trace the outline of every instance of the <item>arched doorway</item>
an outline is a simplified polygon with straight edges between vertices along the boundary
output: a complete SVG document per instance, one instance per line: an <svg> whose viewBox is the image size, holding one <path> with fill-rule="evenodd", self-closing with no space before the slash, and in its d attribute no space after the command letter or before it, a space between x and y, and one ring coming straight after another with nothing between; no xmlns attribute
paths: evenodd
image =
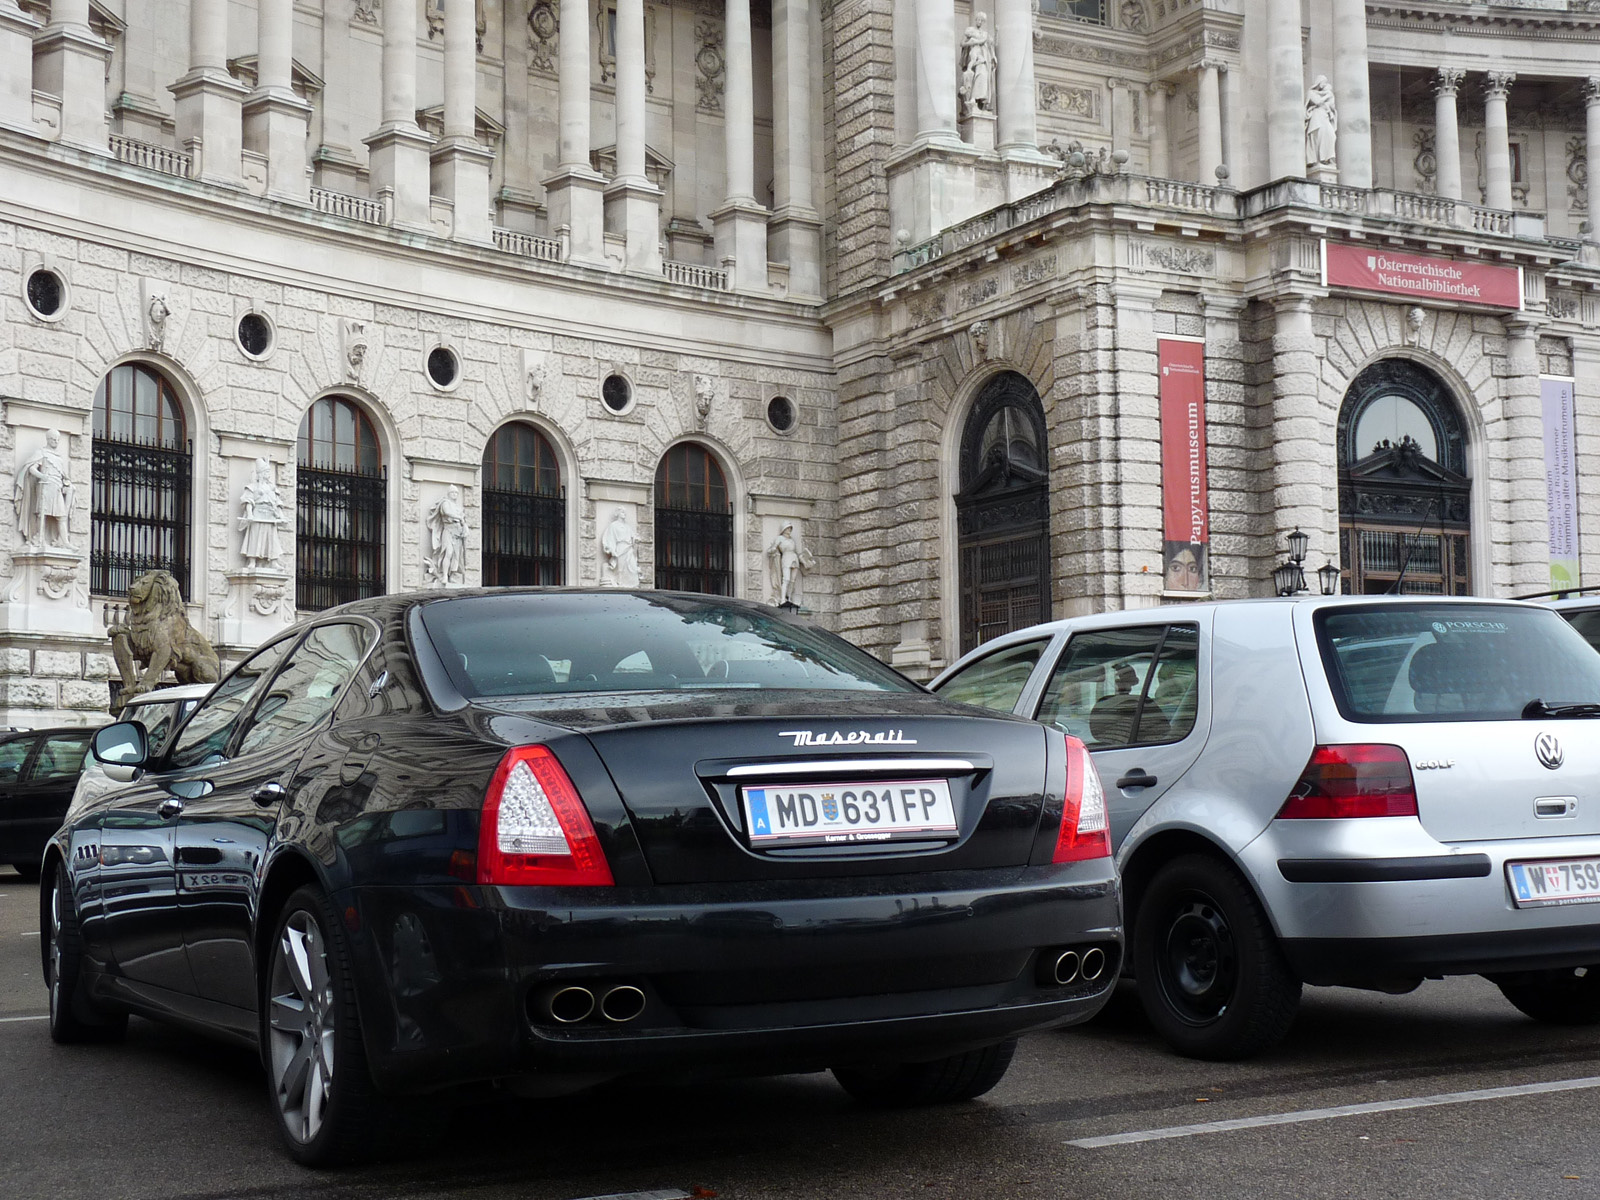
<svg viewBox="0 0 1600 1200"><path fill-rule="evenodd" d="M125 596L132 581L149 570L164 569L172 573L185 600L190 596L191 483L194 470L188 426L174 386L159 370L143 362L115 366L96 388L93 414L90 587L96 595Z"/></svg>
<svg viewBox="0 0 1600 1200"><path fill-rule="evenodd" d="M485 586L533 585L558 586L564 582L566 509L559 462L550 441L534 425L516 420L501 427L490 437L482 459L483 542L482 577Z"/></svg>
<svg viewBox="0 0 1600 1200"><path fill-rule="evenodd" d="M1424 367L1406 360L1384 360L1368 367L1352 382L1341 409L1338 431L1342 590L1355 594L1465 595L1470 593L1470 481L1467 475L1465 433L1455 402L1444 382Z"/></svg>
<svg viewBox="0 0 1600 1200"><path fill-rule="evenodd" d="M733 515L725 474L715 456L705 447L690 441L670 447L658 465L655 484L655 585L658 589L733 595Z"/></svg>
<svg viewBox="0 0 1600 1200"><path fill-rule="evenodd" d="M983 384L963 427L959 451L957 510L961 647L962 653L993 637L1047 619L1051 612L1047 441L1043 409L1037 391L1023 375L1006 371Z"/></svg>
<svg viewBox="0 0 1600 1200"><path fill-rule="evenodd" d="M330 395L314 402L302 421L298 443L296 483L297 517L296 560L296 605L301 612L317 611L353 600L383 594L386 587L385 566L387 502L387 486L380 441L372 419L354 399Z"/></svg>

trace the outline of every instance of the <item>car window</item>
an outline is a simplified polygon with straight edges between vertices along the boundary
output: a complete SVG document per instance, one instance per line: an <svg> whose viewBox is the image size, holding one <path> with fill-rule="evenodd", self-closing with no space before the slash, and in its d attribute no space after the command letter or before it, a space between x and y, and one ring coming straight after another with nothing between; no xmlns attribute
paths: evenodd
<svg viewBox="0 0 1600 1200"><path fill-rule="evenodd" d="M1092 749L1177 741L1193 728L1195 707L1194 667L1198 633L1197 626L1174 626L1182 631L1169 655L1163 651L1169 628L1157 625L1079 633L1071 639L1051 675L1037 718L1080 738Z"/></svg>
<svg viewBox="0 0 1600 1200"><path fill-rule="evenodd" d="M130 705L125 707L119 719L124 720L136 720L144 724L147 731L147 743L152 757L162 754L171 742L173 735L185 716L192 711L198 702L193 700Z"/></svg>
<svg viewBox="0 0 1600 1200"><path fill-rule="evenodd" d="M182 727L168 759L169 768L183 768L197 765L214 756L223 754L252 695L271 675L296 639L288 636L257 652L214 688Z"/></svg>
<svg viewBox="0 0 1600 1200"><path fill-rule="evenodd" d="M353 623L339 623L313 628L273 680L252 713L238 748L238 754L252 753L288 739L321 719L333 708L340 692L357 670L371 638L367 627Z"/></svg>
<svg viewBox="0 0 1600 1200"><path fill-rule="evenodd" d="M1561 613L1590 645L1600 651L1600 609L1583 609L1585 610L1565 611Z"/></svg>
<svg viewBox="0 0 1600 1200"><path fill-rule="evenodd" d="M1600 703L1600 659L1576 630L1551 610L1514 605L1421 604L1329 607L1318 610L1314 618L1320 652L1336 702L1347 720L1388 722L1466 720L1518 720L1531 700L1539 699L1549 706Z"/></svg>
<svg viewBox="0 0 1600 1200"><path fill-rule="evenodd" d="M39 750L27 771L27 781L36 783L57 782L75 779L81 770L93 731L49 735L42 740Z"/></svg>
<svg viewBox="0 0 1600 1200"><path fill-rule="evenodd" d="M948 700L976 705L1002 712L1013 711L1037 662L1049 642L1047 638L1006 647L971 663L944 681L935 689L939 695Z"/></svg>
<svg viewBox="0 0 1600 1200"><path fill-rule="evenodd" d="M10 739L0 744L0 784L16 782L19 778L22 767L35 739L28 737Z"/></svg>

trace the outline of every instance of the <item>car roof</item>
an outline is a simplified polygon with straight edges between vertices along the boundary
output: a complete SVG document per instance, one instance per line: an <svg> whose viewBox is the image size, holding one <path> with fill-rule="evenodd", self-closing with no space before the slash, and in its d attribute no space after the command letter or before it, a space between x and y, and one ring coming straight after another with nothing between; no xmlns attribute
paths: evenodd
<svg viewBox="0 0 1600 1200"><path fill-rule="evenodd" d="M208 695L214 685L210 684L174 685L130 698L124 702L124 706L137 706L155 703L165 703L202 698Z"/></svg>
<svg viewBox="0 0 1600 1200"><path fill-rule="evenodd" d="M33 737L41 735L51 735L67 733L92 733L97 726L91 725L75 725L37 728L26 730L16 730L0 731L0 742L14 740L24 737Z"/></svg>

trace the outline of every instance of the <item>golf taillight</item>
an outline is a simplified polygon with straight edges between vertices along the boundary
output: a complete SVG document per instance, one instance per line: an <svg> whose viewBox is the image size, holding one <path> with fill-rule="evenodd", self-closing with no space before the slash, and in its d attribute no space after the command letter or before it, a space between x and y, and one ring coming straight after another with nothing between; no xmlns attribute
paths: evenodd
<svg viewBox="0 0 1600 1200"><path fill-rule="evenodd" d="M1067 780L1060 828L1052 862L1065 863L1111 856L1107 810L1102 785L1088 750L1078 738L1063 735L1066 749Z"/></svg>
<svg viewBox="0 0 1600 1200"><path fill-rule="evenodd" d="M515 747L504 755L490 784L482 809L477 865L477 882L494 885L611 886L614 882L592 822L573 783L551 751L543 745Z"/></svg>
<svg viewBox="0 0 1600 1200"><path fill-rule="evenodd" d="M1300 778L1278 814L1278 819L1338 819L1419 815L1413 778L1405 752L1398 746L1378 744L1317 745Z"/></svg>

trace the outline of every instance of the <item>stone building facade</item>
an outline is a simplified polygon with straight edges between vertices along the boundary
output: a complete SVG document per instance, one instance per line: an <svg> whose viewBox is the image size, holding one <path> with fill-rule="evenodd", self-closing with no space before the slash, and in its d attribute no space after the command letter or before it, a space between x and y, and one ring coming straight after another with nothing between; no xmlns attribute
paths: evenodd
<svg viewBox="0 0 1600 1200"><path fill-rule="evenodd" d="M304 612L371 591L514 582L692 587L775 601L772 547L787 525L804 550L803 608L920 678L987 635L1054 614L1268 592L1292 529L1353 588L1520 594L1581 573L1600 553L1600 253L1586 222L1600 195L1586 164L1600 141L1600 15L1590 3L1390 5L1345 0L899 0L327 0L0 0L0 477L18 517L0 526L0 725L102 720L111 668L104 635L136 573L159 565L179 574L192 621L236 654ZM1186 443L1174 442L1171 370L1198 381ZM1193 529L1174 537L1173 499L1187 485ZM45 498L66 506L59 537L44 532Z"/></svg>

